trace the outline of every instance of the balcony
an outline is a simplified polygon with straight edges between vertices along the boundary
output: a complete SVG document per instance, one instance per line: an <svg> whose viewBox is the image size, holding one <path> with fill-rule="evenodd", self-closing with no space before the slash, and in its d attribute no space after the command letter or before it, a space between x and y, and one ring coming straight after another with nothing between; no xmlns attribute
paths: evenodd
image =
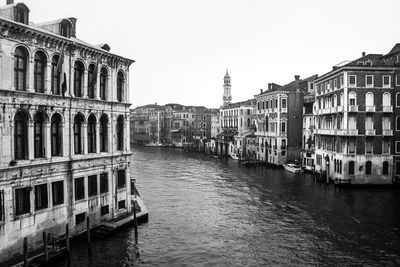
<svg viewBox="0 0 400 267"><path fill-rule="evenodd" d="M383 106L382 109L383 112L386 113L392 113L393 111L393 106Z"/></svg>
<svg viewBox="0 0 400 267"><path fill-rule="evenodd" d="M330 108L325 108L322 110L322 114L330 114Z"/></svg>
<svg viewBox="0 0 400 267"><path fill-rule="evenodd" d="M383 129L382 131L382 135L385 136L393 136L393 130L391 130Z"/></svg>
<svg viewBox="0 0 400 267"><path fill-rule="evenodd" d="M326 135L336 135L337 130L335 129L316 129L315 132L315 134Z"/></svg>
<svg viewBox="0 0 400 267"><path fill-rule="evenodd" d="M365 135L368 136L375 136L375 129L366 129L365 131Z"/></svg>
<svg viewBox="0 0 400 267"><path fill-rule="evenodd" d="M366 112L375 112L375 106L366 106L365 109Z"/></svg>
<svg viewBox="0 0 400 267"><path fill-rule="evenodd" d="M343 106L338 106L337 108L337 112L343 112Z"/></svg>
<svg viewBox="0 0 400 267"><path fill-rule="evenodd" d="M330 113L337 113L337 108L339 107L331 107L330 109Z"/></svg>
<svg viewBox="0 0 400 267"><path fill-rule="evenodd" d="M337 130L336 133L338 135L345 136L349 136L358 135L358 129L339 129L341 130Z"/></svg>
<svg viewBox="0 0 400 267"><path fill-rule="evenodd" d="M349 110L347 111L352 112L358 112L358 105L351 105L350 107L349 105Z"/></svg>

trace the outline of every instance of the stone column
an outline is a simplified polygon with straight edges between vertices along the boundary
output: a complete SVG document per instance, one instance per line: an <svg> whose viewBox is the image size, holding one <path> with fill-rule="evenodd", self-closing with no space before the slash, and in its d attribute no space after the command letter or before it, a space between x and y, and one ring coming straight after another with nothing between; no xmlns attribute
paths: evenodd
<svg viewBox="0 0 400 267"><path fill-rule="evenodd" d="M130 151L130 125L129 116L128 116L125 123L126 128L125 133L125 138L126 142L125 149L126 151Z"/></svg>
<svg viewBox="0 0 400 267"><path fill-rule="evenodd" d="M28 159L33 160L34 158L34 121L29 121L28 124Z"/></svg>
<svg viewBox="0 0 400 267"><path fill-rule="evenodd" d="M100 126L99 122L97 122L95 127L96 131L95 136L96 134L95 140L96 138L96 153L99 154L100 152L100 133L99 128L100 130Z"/></svg>
<svg viewBox="0 0 400 267"><path fill-rule="evenodd" d="M83 98L87 98L88 96L88 70L86 69L84 70L83 83L83 89L82 96Z"/></svg>
<svg viewBox="0 0 400 267"><path fill-rule="evenodd" d="M83 146L83 154L88 154L88 150L87 137L87 124L88 123L84 122L82 124L82 134L81 138Z"/></svg>
<svg viewBox="0 0 400 267"><path fill-rule="evenodd" d="M100 100L100 73L101 65L99 64L97 71L96 81L95 90L95 98L96 100Z"/></svg>
<svg viewBox="0 0 400 267"><path fill-rule="evenodd" d="M107 139L106 139L108 146L108 151L109 153L113 153L113 143L114 139L112 135L111 127L112 123L112 115L110 115L109 120L109 122L107 126Z"/></svg>
<svg viewBox="0 0 400 267"><path fill-rule="evenodd" d="M125 103L129 102L129 94L130 96L129 91L129 70L128 68L125 74L126 75L125 80L124 89L124 93L123 98L124 96L124 101Z"/></svg>
<svg viewBox="0 0 400 267"><path fill-rule="evenodd" d="M45 157L46 159L50 159L51 157L51 132L50 121L45 121L44 124L44 132L45 150Z"/></svg>
<svg viewBox="0 0 400 267"><path fill-rule="evenodd" d="M51 58L49 62L48 60L46 65L45 72L45 93L47 94L51 94L51 66L52 68L51 62Z"/></svg>
<svg viewBox="0 0 400 267"><path fill-rule="evenodd" d="M32 56L28 58L27 67L27 71L26 82L27 82L26 86L26 90L30 92L34 92L34 57Z"/></svg>

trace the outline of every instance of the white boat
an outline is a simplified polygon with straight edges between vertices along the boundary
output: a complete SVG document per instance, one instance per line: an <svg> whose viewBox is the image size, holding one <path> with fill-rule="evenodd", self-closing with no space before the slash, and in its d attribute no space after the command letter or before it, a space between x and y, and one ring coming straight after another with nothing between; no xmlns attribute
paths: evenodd
<svg viewBox="0 0 400 267"><path fill-rule="evenodd" d="M145 146L152 147L164 147L168 146L167 144L163 144L159 142L150 142L146 144L145 145Z"/></svg>
<svg viewBox="0 0 400 267"><path fill-rule="evenodd" d="M284 164L284 169L293 173L298 174L303 173L303 169L301 169L301 167L295 164Z"/></svg>
<svg viewBox="0 0 400 267"><path fill-rule="evenodd" d="M238 155L236 154L232 154L231 157L232 159L237 160L239 159Z"/></svg>

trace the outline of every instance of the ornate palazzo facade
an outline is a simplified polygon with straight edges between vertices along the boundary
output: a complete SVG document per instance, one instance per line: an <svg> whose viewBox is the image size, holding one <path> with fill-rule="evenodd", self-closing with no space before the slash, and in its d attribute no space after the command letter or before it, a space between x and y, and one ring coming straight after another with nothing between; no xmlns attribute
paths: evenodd
<svg viewBox="0 0 400 267"><path fill-rule="evenodd" d="M91 225L114 219L131 212L130 158L131 154L129 138L129 66L135 61L110 53L108 45L90 45L76 38L76 18L68 18L41 24L29 24L29 9L25 4L8 2L7 6L0 7L0 208L0 262L6 261L22 251L23 238L27 237L30 251L42 245L42 232L46 231L56 237L64 234L67 222L72 236L86 229L86 219L90 218Z"/></svg>

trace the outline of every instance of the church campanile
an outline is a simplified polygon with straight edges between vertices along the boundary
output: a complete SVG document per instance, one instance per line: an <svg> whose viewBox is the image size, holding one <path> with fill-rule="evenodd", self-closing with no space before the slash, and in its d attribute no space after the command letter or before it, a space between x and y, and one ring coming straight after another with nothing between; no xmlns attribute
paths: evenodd
<svg viewBox="0 0 400 267"><path fill-rule="evenodd" d="M224 77L224 83L223 88L224 86L223 102L223 106L226 106L230 104L232 99L231 94L231 90L230 77L228 73L228 68Z"/></svg>

